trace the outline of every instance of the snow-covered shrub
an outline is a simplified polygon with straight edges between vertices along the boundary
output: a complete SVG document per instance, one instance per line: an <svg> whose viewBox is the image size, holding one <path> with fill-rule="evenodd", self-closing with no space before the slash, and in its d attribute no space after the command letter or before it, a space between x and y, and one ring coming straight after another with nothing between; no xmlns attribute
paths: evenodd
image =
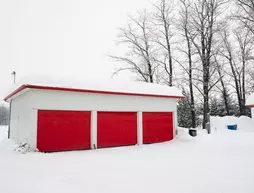
<svg viewBox="0 0 254 193"><path fill-rule="evenodd" d="M223 97L218 98L214 97L210 99L210 115L213 116L220 116L233 115L238 116L240 115L239 110L239 108L236 101L231 97L229 97L227 98L228 102L228 112L227 112L225 103L223 99Z"/></svg>
<svg viewBox="0 0 254 193"><path fill-rule="evenodd" d="M178 115L178 126L186 128L191 128L192 126L191 108L191 106L186 98L179 100L178 105L177 111ZM198 115L196 111L196 126L199 126L201 124L201 120L200 120Z"/></svg>
<svg viewBox="0 0 254 193"><path fill-rule="evenodd" d="M30 146L26 143L20 143L18 147L13 150L19 152L23 154L28 152L31 151Z"/></svg>

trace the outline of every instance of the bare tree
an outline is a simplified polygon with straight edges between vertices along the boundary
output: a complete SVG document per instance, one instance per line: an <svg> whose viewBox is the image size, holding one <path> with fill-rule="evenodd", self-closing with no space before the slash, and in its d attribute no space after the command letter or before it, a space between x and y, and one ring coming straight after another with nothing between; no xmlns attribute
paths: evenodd
<svg viewBox="0 0 254 193"><path fill-rule="evenodd" d="M194 97L193 80L193 60L192 58L193 54L192 47L193 45L190 36L189 22L190 18L189 19L190 15L189 14L190 4L189 0L180 0L181 4L181 8L179 12L179 17L178 28L182 33L182 35L186 44L186 50L181 50L181 53L185 54L187 56L187 60L188 66L186 67L185 68L181 62L178 62L188 76L188 84L190 96L190 100L189 102L191 109L192 128L196 128L196 120L195 101Z"/></svg>
<svg viewBox="0 0 254 193"><path fill-rule="evenodd" d="M250 35L251 31L247 28L243 29L239 29L238 27L238 29L234 31L235 38L238 45L238 50L237 54L239 62L238 71L240 88L241 96L241 106L242 110L241 114L244 115L246 115L246 109L245 105L246 99L246 68L250 60L253 59L251 54L252 49L253 39Z"/></svg>
<svg viewBox="0 0 254 193"><path fill-rule="evenodd" d="M229 94L228 89L225 83L224 78L224 73L225 75L224 68L224 64L222 64L218 61L217 57L217 53L214 57L215 63L216 61L217 69L218 73L221 86L221 87L216 86L220 91L222 93L223 99L225 105L226 115L230 115L229 102Z"/></svg>
<svg viewBox="0 0 254 193"><path fill-rule="evenodd" d="M236 94L241 114L245 115L245 94L251 87L254 88L250 83L253 78L253 68L251 64L254 26L252 21L254 21L253 6L254 8L254 0L236 0L239 10L238 14L233 16L243 24L238 30L233 32L230 28L235 26L224 25L229 22L224 20L228 17L224 14L230 4L226 4L231 0L179 0L179 4L173 7L171 1L167 0L158 0L153 12L142 11L138 13L137 17L130 17L130 21L125 28L121 28L118 42L121 46L125 46L125 53L122 55L114 55L110 57L122 63L116 73L126 70L133 72L143 81L154 83L162 81L170 86L175 85L181 88L183 82L188 85L188 89L184 88L188 96L188 101L191 108L192 127L196 127L196 113L195 108L197 102L203 101L203 128L205 128L208 120L208 114L210 110L209 99L213 94L212 92L221 92L224 101L226 113L230 115L230 99L229 92L232 87ZM179 14L173 14L177 10Z"/></svg>
<svg viewBox="0 0 254 193"><path fill-rule="evenodd" d="M226 59L230 67L231 71L231 75L234 81L234 85L235 84L233 87L235 88L237 95L238 103L239 107L239 111L242 113L243 112L241 102L242 101L241 92L240 86L241 86L239 78L238 70L235 59L234 50L233 46L229 39L230 35L228 32L229 31L224 30L222 33L222 37L223 45L221 51L220 49L220 54Z"/></svg>
<svg viewBox="0 0 254 193"><path fill-rule="evenodd" d="M228 31L224 30L222 34L222 38L223 44L220 51L221 56L225 58L230 67L231 72L229 75L233 78L234 82L233 88L236 90L237 97L238 101L239 109L241 115L246 115L246 109L245 105L246 99L246 69L248 66L250 60L252 60L252 52L251 54L252 49L253 39L250 35L251 35L251 31L247 28L239 29L241 28L238 29L233 31L233 32L232 36Z"/></svg>
<svg viewBox="0 0 254 193"><path fill-rule="evenodd" d="M172 15L173 10L173 6L170 3L172 2L165 0L161 0L159 4L158 5L154 5L156 9L156 13L154 15L154 24L157 28L155 36L155 42L161 47L162 51L162 59L159 59L159 63L163 66L164 70L168 77L167 84L170 86L174 85L173 84L173 68L172 49L172 45L171 40L173 36L173 19L174 19Z"/></svg>
<svg viewBox="0 0 254 193"><path fill-rule="evenodd" d="M222 28L222 24L220 21L219 17L222 11L221 9L226 2L225 0L196 0L191 6L191 12L189 13L190 17L190 37L193 44L199 56L202 68L203 105L203 127L204 129L208 120L209 106L209 93L212 88L220 81L218 80L211 84L211 78L216 71L216 67L211 60L212 53L215 46L215 34L219 32Z"/></svg>
<svg viewBox="0 0 254 193"><path fill-rule="evenodd" d="M244 27L248 28L248 29L254 36L254 0L236 0L236 4L238 5L238 11L236 15L235 16L241 23Z"/></svg>
<svg viewBox="0 0 254 193"><path fill-rule="evenodd" d="M129 70L135 73L140 77L142 81L149 82L153 83L155 74L156 65L157 49L153 44L152 33L150 22L150 14L145 10L138 13L138 17L130 17L130 21L127 27L120 29L118 44L125 45L127 50L128 50L124 56L109 56L112 58L126 65L118 69L115 73L118 73L124 70Z"/></svg>
<svg viewBox="0 0 254 193"><path fill-rule="evenodd" d="M239 27L243 27L247 29L252 35L253 38L254 34L254 0L235 0L238 8L238 10L234 16L239 21L241 26ZM250 86L250 90L254 88L253 79L253 71L252 69L248 69L248 73L250 77L250 84L253 83ZM245 96L243 96L243 103L245 100ZM241 78L245 80L245 76ZM239 43L239 39L238 37L238 41ZM242 81L243 83L245 82L243 81Z"/></svg>

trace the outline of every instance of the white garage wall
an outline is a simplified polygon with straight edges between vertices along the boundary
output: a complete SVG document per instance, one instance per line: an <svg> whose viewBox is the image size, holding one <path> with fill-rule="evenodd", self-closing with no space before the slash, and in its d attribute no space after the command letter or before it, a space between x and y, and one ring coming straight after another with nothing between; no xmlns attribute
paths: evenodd
<svg viewBox="0 0 254 193"><path fill-rule="evenodd" d="M17 143L24 142L28 142L29 140L29 136L30 130L29 126L30 126L29 118L29 114L31 109L29 105L28 106L29 102L28 93L25 93L12 100L11 104L11 108L10 127L10 138L14 140Z"/></svg>
<svg viewBox="0 0 254 193"><path fill-rule="evenodd" d="M68 110L82 110L117 111L138 111L142 110L144 111L159 112L163 112L174 111L176 108L176 99L166 98L151 97L129 96L124 96L103 94L81 93L76 92L54 91L32 90L27 93L29 100L30 107L36 109L45 109Z"/></svg>
<svg viewBox="0 0 254 193"><path fill-rule="evenodd" d="M70 92L60 91L38 90L30 90L13 101L15 101L13 106L14 112L14 117L19 117L19 124L18 128L22 128L22 134L17 141L18 143L22 140L28 141L32 148L36 148L37 130L37 119L38 109L45 110L72 110L93 111L93 115L97 111L114 111L137 112L173 112L174 120L174 129L176 129L176 117L177 119L176 110L176 103L177 99L165 98L152 97L132 96L100 94L86 93ZM17 131L14 118L12 122L13 131ZM96 141L96 136L92 136L93 141ZM93 129L95 124L92 119ZM13 134L13 138L17 138L14 133ZM16 132L20 135L21 129L19 129L20 132ZM95 135L97 134L92 131Z"/></svg>

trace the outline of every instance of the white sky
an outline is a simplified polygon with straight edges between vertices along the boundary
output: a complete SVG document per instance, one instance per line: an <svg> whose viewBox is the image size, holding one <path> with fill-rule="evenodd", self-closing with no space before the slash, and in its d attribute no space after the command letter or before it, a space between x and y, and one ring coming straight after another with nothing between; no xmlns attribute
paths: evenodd
<svg viewBox="0 0 254 193"><path fill-rule="evenodd" d="M79 76L93 75L100 77L110 77L115 68L116 62L109 60L106 54L111 53L115 53L119 51L115 43L118 34L117 27L125 26L127 19L127 15L133 13L137 10L152 6L149 4L155 0L98 0L94 1L80 0L0 0L0 103L12 84L12 78L11 73L14 69L17 73L17 80L22 77L32 73L55 74L59 73L68 75ZM129 79L128 74L123 74L119 79Z"/></svg>

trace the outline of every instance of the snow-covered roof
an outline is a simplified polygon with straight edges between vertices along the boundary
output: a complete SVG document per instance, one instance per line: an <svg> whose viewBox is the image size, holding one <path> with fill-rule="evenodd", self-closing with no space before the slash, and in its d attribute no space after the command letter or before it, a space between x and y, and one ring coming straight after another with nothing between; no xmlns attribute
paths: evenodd
<svg viewBox="0 0 254 193"><path fill-rule="evenodd" d="M249 106L254 106L254 93L252 94L248 97L247 96L246 105Z"/></svg>
<svg viewBox="0 0 254 193"><path fill-rule="evenodd" d="M23 78L18 82L14 86L8 93L4 100L8 101L14 97L22 91L22 92L26 89L35 89L56 90L60 90L78 92L87 92L108 94L129 95L149 96L158 97L178 98L182 98L183 96L181 92L178 88L174 87L170 87L166 85L148 83L133 81L120 81L109 79L99 79L95 77L91 78L84 77L80 78L76 77L75 78L71 77L49 76L36 75L32 76L28 76Z"/></svg>

